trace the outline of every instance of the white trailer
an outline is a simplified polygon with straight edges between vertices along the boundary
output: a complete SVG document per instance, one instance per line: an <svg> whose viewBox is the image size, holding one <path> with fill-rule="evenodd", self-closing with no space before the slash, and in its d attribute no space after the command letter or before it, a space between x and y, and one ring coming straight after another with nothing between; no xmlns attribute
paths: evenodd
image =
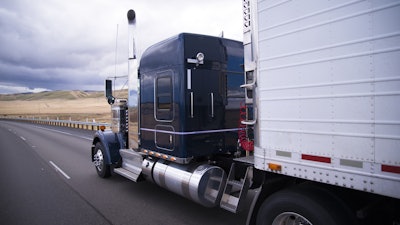
<svg viewBox="0 0 400 225"><path fill-rule="evenodd" d="M245 62L247 98L247 103L253 107L251 118L246 124L254 124L255 145L254 154L254 165L256 169L339 187L350 201L354 201L348 193L364 192L396 199L400 199L400 1L358 0L332 1L328 0L304 1L278 0L274 1L260 0L244 0L244 30ZM357 216L362 217L367 213L360 210Z"/></svg>

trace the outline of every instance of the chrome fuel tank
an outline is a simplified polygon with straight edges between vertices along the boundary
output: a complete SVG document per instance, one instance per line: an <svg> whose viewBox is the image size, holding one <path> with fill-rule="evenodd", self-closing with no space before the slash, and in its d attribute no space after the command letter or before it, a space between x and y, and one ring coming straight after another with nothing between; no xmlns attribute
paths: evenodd
<svg viewBox="0 0 400 225"><path fill-rule="evenodd" d="M226 173L221 167L206 164L190 165L185 165L177 164L161 160L155 162L146 158L143 162L143 171L142 171L146 178L154 182L160 186L171 191L207 207L213 207L219 204L226 181Z"/></svg>

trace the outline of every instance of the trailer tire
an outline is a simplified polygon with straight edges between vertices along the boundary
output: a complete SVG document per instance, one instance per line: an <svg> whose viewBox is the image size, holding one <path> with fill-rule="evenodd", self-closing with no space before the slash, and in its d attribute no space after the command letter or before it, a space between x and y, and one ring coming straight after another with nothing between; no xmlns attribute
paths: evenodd
<svg viewBox="0 0 400 225"><path fill-rule="evenodd" d="M277 192L273 194L265 200L258 211L256 225L297 224L320 225L345 225L356 224L355 220L343 204L335 198L323 191L313 188L308 189L304 188L296 188L292 189L289 189Z"/></svg>
<svg viewBox="0 0 400 225"><path fill-rule="evenodd" d="M101 142L97 142L95 146L94 155L93 154L93 159L95 166L96 171L99 176L103 178L106 178L111 176L111 170L110 165L106 164L105 163L104 156L105 158L105 152L104 147Z"/></svg>

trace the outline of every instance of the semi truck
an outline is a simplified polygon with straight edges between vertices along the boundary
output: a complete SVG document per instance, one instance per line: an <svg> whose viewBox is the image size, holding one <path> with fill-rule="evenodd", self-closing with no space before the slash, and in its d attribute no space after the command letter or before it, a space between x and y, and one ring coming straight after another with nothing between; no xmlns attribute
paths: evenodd
<svg viewBox="0 0 400 225"><path fill-rule="evenodd" d="M400 2L391 0L291 1L243 0L243 42L198 34L182 33L153 45L144 52L139 60L136 54L134 37L136 13L132 10L128 10L129 42L128 64L129 78L128 100L113 97L111 80L106 80L106 97L112 109L111 129L98 131L94 136L91 157L98 175L103 178L118 174L136 182L149 181L207 207L219 207L233 213L247 211L247 224L329 224L333 225L356 224L400 224Z"/></svg>

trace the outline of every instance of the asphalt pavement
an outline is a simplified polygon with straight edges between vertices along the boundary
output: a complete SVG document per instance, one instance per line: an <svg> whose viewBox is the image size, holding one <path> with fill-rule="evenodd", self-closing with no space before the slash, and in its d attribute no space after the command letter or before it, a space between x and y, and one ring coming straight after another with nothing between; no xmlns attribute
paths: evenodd
<svg viewBox="0 0 400 225"><path fill-rule="evenodd" d="M34 149L37 147L27 142L27 137L18 134L15 127L1 123L0 126L0 178L1 182L0 189L0 220L2 224L111 224L107 219L73 189L68 186L58 175L54 169L35 153Z"/></svg>
<svg viewBox="0 0 400 225"><path fill-rule="evenodd" d="M82 130L78 129L0 120L0 220L2 224L120 224L160 224L167 225L186 224L190 225L217 224L245 224L246 216L243 212L237 215L218 208L206 208L149 182L135 183L117 175L104 179L98 177L90 158L91 141L94 131Z"/></svg>

